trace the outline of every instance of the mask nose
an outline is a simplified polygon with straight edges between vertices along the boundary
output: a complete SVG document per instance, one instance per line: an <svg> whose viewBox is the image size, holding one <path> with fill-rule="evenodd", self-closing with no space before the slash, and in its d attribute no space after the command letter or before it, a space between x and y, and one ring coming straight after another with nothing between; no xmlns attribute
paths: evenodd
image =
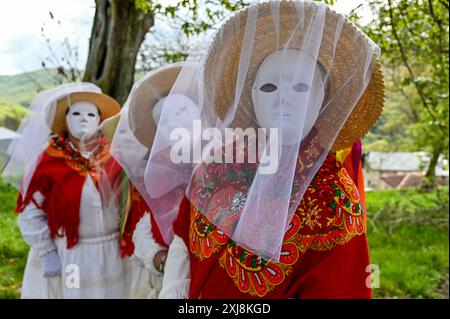
<svg viewBox="0 0 450 319"><path fill-rule="evenodd" d="M90 123L94 121L94 117L91 115L89 115L91 114L87 112L83 114L82 115L82 123Z"/></svg>
<svg viewBox="0 0 450 319"><path fill-rule="evenodd" d="M276 106L276 109L279 110L283 109L285 105L286 101L286 98L284 97L280 97L279 102Z"/></svg>

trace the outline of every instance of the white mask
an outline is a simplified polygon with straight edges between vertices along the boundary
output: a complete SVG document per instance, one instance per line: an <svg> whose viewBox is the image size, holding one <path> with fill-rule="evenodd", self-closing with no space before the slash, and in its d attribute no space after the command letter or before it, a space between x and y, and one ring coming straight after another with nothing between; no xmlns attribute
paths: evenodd
<svg viewBox="0 0 450 319"><path fill-rule="evenodd" d="M162 129L169 132L175 128L184 128L191 130L193 124L193 120L198 119L200 113L198 107L188 96L175 94L163 98L157 102L153 110L152 114L154 122ZM165 109L163 113L163 105Z"/></svg>
<svg viewBox="0 0 450 319"><path fill-rule="evenodd" d="M252 97L256 118L260 127L267 128L278 128L281 141L283 145L291 145L297 143L308 135L317 120L325 94L325 88L320 69L312 57L298 50L289 49L276 51L268 55L261 64L258 69L252 89Z"/></svg>
<svg viewBox="0 0 450 319"><path fill-rule="evenodd" d="M80 140L83 136L87 136L94 133L98 129L100 122L100 117L98 109L93 103L85 101L80 101L82 102L77 102L71 105L66 116L66 121L68 129L71 135L75 138Z"/></svg>

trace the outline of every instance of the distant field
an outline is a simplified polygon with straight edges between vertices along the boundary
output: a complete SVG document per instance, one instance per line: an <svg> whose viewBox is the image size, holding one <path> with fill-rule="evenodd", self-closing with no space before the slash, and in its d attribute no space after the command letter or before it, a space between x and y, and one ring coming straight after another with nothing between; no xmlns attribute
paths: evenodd
<svg viewBox="0 0 450 319"><path fill-rule="evenodd" d="M53 70L40 70L36 71L9 76L0 76L0 126L4 126L15 131L19 125L21 120L27 111L29 105L36 95L40 91L54 87L57 85L57 81L52 75Z"/></svg>
<svg viewBox="0 0 450 319"><path fill-rule="evenodd" d="M37 93L43 90L56 86L57 82L52 76L50 72L55 72L53 71L40 70L36 71L9 76L0 76L0 103L5 102L18 104L25 107L28 107L30 103Z"/></svg>
<svg viewBox="0 0 450 319"><path fill-rule="evenodd" d="M13 130L16 130L24 116L28 111L27 109L19 104L12 102L4 102L0 101L0 126L3 126Z"/></svg>
<svg viewBox="0 0 450 319"><path fill-rule="evenodd" d="M374 289L374 298L448 298L449 250L448 205L448 187L432 193L423 194L413 189L401 192L394 190L368 192L366 197L368 210L368 233L371 257L371 263L379 265L380 273L380 289ZM20 287L28 249L20 234L16 224L16 217L13 211L17 194L15 189L5 184L0 179L0 298L18 298L20 294Z"/></svg>

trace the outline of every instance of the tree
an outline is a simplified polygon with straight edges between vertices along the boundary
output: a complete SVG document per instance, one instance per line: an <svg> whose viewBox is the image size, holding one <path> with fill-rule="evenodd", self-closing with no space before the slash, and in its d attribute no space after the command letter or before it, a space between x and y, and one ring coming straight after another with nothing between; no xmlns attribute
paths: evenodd
<svg viewBox="0 0 450 319"><path fill-rule="evenodd" d="M186 0L178 1L176 5L164 6L154 1L148 0L96 0L96 9L90 42L88 58L83 80L95 83L107 94L113 97L121 103L125 102L134 80L135 66L138 53L147 33L159 16L164 15L176 19L178 11L184 10L184 22L181 29L187 34L197 34L208 29L214 23L223 16L223 11L234 11L246 5L245 1L211 0L202 1L202 5L205 10L205 17L199 17L199 2L195 0Z"/></svg>
<svg viewBox="0 0 450 319"><path fill-rule="evenodd" d="M154 16L153 12L146 12L136 7L135 0L95 0L96 4L96 8L90 41L88 57L84 76L84 80L97 84L105 93L110 95L116 99L121 103L125 102L127 95L131 89L134 77L136 57L145 36L149 29L154 23Z"/></svg>
<svg viewBox="0 0 450 319"><path fill-rule="evenodd" d="M415 121L409 128L409 133L416 147L428 151L431 155L431 159L426 172L426 187L433 185L435 177L435 168L439 158L443 154L448 158L449 140L448 136L449 128L449 53L448 49L449 41L449 0L372 0L370 4L377 18L365 28L367 32L381 47L384 66L398 73L395 82L396 90L404 95L404 105L409 108L409 113Z"/></svg>

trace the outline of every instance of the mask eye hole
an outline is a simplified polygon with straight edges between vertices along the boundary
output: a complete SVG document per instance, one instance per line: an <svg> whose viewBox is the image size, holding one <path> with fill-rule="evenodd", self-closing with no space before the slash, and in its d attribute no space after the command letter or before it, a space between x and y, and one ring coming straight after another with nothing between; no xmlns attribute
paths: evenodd
<svg viewBox="0 0 450 319"><path fill-rule="evenodd" d="M88 116L91 117L95 117L95 114L93 113L88 113Z"/></svg>
<svg viewBox="0 0 450 319"><path fill-rule="evenodd" d="M80 114L80 112L76 112L78 111L74 112L73 111L72 115L77 116L81 115Z"/></svg>
<svg viewBox="0 0 450 319"><path fill-rule="evenodd" d="M299 92L305 92L309 90L310 88L310 86L308 84L304 83L299 83L295 84L292 88L294 91Z"/></svg>
<svg viewBox="0 0 450 319"><path fill-rule="evenodd" d="M273 92L277 90L277 86L271 83L267 83L263 85L260 88L261 91L264 92L268 93Z"/></svg>

